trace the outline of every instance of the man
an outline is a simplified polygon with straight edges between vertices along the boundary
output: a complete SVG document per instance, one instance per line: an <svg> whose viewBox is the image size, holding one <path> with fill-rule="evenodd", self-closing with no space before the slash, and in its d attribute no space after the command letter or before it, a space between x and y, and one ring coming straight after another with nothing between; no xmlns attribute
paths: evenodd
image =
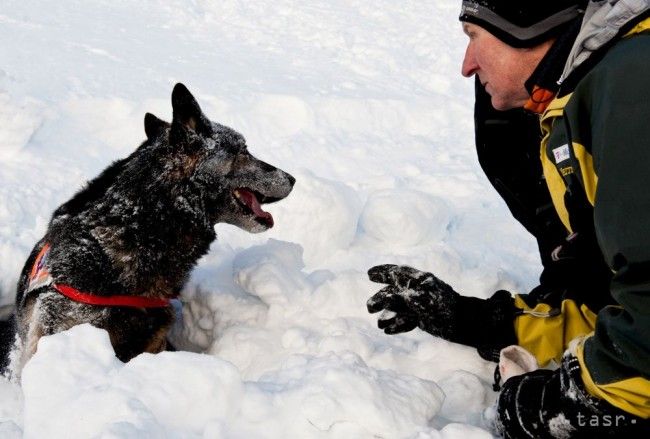
<svg viewBox="0 0 650 439"><path fill-rule="evenodd" d="M515 217L537 238L544 269L538 286L530 294L513 296L502 290L485 300L461 296L432 274L402 266L386 265L370 268L369 275L372 281L389 284L368 300L369 312L383 311L378 326L391 335L418 327L436 336L475 347L484 358L497 361L500 349L515 343L531 352L541 366L560 365L556 370L536 370L506 380L497 403L496 427L505 437L650 437L650 194L648 190L650 162L650 0L521 0L464 0L460 18L469 40L462 69L463 75L477 77L477 101L475 111L477 148L481 165Z"/></svg>

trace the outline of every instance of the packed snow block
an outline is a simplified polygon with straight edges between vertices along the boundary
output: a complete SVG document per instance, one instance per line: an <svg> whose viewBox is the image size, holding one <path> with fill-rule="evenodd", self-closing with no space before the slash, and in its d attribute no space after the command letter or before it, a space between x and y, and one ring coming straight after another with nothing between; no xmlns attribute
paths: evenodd
<svg viewBox="0 0 650 439"><path fill-rule="evenodd" d="M243 385L238 372L231 364L213 357L183 352L140 355L124 365L115 356L106 332L85 324L58 334L41 339L35 356L27 363L22 375L22 385L24 396L24 433L26 438L111 437L166 437L194 435L200 436L208 424L230 418L238 411L243 391Z"/></svg>
<svg viewBox="0 0 650 439"><path fill-rule="evenodd" d="M344 183L330 180L320 177L309 171L304 170L293 173L296 178L296 183L290 196L276 207L277 215L288 219L285 223L280 222L274 227L273 236L282 236L285 240L299 243L303 246L305 263L310 266L318 266L333 256L336 251L348 249L356 236L358 223L362 205L359 197L354 189Z"/></svg>
<svg viewBox="0 0 650 439"><path fill-rule="evenodd" d="M443 200L425 193L411 190L393 189L377 191L371 194L364 207L360 220L360 225L365 234L387 245L402 247L407 247L422 244L428 241L435 243L443 240L447 233L447 229L451 221L451 210Z"/></svg>
<svg viewBox="0 0 650 439"><path fill-rule="evenodd" d="M303 258L303 250L300 245L271 239L266 244L249 248L238 253L233 262L233 275L236 283L246 291L259 297L268 305L277 304L285 304L298 298L302 295L308 294L312 288L307 279L307 275L301 271L304 267Z"/></svg>
<svg viewBox="0 0 650 439"><path fill-rule="evenodd" d="M25 148L34 134L43 122L43 105L33 99L25 99L21 102L16 102L8 93L0 92L0 131L0 159L4 160L13 157Z"/></svg>
<svg viewBox="0 0 650 439"><path fill-rule="evenodd" d="M27 98L18 104L0 91L0 285L0 306L14 302L18 278L24 263L34 244L43 234L49 222L52 210L63 195L72 190L79 184L79 170L64 162L61 156L54 152L55 160L42 150L42 142L37 139L43 134L44 114L41 104Z"/></svg>
<svg viewBox="0 0 650 439"><path fill-rule="evenodd" d="M424 436L429 439L460 439L458 438L467 439L494 439L494 436L485 430L471 425L456 423L452 423L447 425L438 432L429 436ZM424 439L424 437L415 436L419 439Z"/></svg>
<svg viewBox="0 0 650 439"><path fill-rule="evenodd" d="M331 319L350 318L358 318L371 323L374 328L376 318L367 312L366 304L369 294L374 286L369 281L365 272L361 273L355 270L347 270L336 274L336 277L332 274L330 279L317 285L310 298L310 311L319 317ZM352 337L352 334L347 334Z"/></svg>
<svg viewBox="0 0 650 439"><path fill-rule="evenodd" d="M355 432L355 437L406 437L420 426L426 425L439 411L444 399L443 391L434 383L410 375L400 374L390 370L378 370L368 366L358 355L350 352L341 354L330 353L319 358L303 356L294 358L280 369L260 377L259 384L266 388L272 389L276 396L273 401L278 412L295 411L294 420L303 423L303 431L311 438L318 432L327 432L333 437L343 437L336 433Z"/></svg>
<svg viewBox="0 0 650 439"><path fill-rule="evenodd" d="M24 396L24 433L26 437L63 437L67 432L71 437L91 436L96 430L98 422L104 424L126 418L126 401L115 394L107 392L103 403L94 407L96 393L108 389L112 375L121 367L121 363L115 356L107 333L87 325L82 325L54 336L41 338L38 345L37 354L27 364L23 370L21 382Z"/></svg>
<svg viewBox="0 0 650 439"><path fill-rule="evenodd" d="M475 375L469 372L462 370L456 370L447 377L437 382L446 395L440 414L443 417L451 421L468 424L480 425L483 411L486 405L488 398L487 386Z"/></svg>
<svg viewBox="0 0 650 439"><path fill-rule="evenodd" d="M18 425L14 422L9 420L0 421L0 436L4 439L22 439L23 437L22 431Z"/></svg>
<svg viewBox="0 0 650 439"><path fill-rule="evenodd" d="M226 328L242 324L255 326L265 321L268 310L268 306L258 297L247 293L231 282L217 285L191 285L184 290L182 304L176 315L176 320L169 337L173 345L180 350L186 350L194 352L205 352L223 333Z"/></svg>
<svg viewBox="0 0 650 439"><path fill-rule="evenodd" d="M78 131L78 137L93 137L99 140L95 148L102 148L106 151L121 151L125 154L131 153L131 146L141 140L142 126L142 115L147 112L155 111L155 106L145 106L136 101L117 97L101 97L85 96L83 97L74 97L65 101L62 108L71 124L70 131ZM78 148L82 145L71 144L62 145L63 148ZM167 113L166 106L162 106L160 113Z"/></svg>
<svg viewBox="0 0 650 439"><path fill-rule="evenodd" d="M314 129L314 114L313 110L306 101L294 95L270 94L261 94L259 97L252 105L251 111L253 120L259 121L250 128L259 132L261 138L289 138L302 132Z"/></svg>
<svg viewBox="0 0 650 439"><path fill-rule="evenodd" d="M22 393L18 384L11 382L0 375L0 438L7 439L19 439L23 438L22 431L19 425L22 425L22 414L21 410L22 404Z"/></svg>
<svg viewBox="0 0 650 439"><path fill-rule="evenodd" d="M213 342L222 335L226 328L238 325L258 325L265 321L269 306L258 297L238 285L233 270L233 260L238 253L228 245L222 245L218 240L211 248L210 253L200 260L183 292L175 323L170 333L169 339L178 349L196 352L204 352L209 349Z"/></svg>
<svg viewBox="0 0 650 439"><path fill-rule="evenodd" d="M37 352L23 370L22 385L24 396L24 434L25 438L116 437L337 437L349 433L356 437L405 437L429 423L442 407L444 394L435 383L409 375L370 367L357 355L351 352L326 354L319 357L296 355L289 357L279 368L262 375L258 380L245 382L232 364L215 357L184 352L143 354L124 364L115 357L106 332L85 324L40 340Z"/></svg>

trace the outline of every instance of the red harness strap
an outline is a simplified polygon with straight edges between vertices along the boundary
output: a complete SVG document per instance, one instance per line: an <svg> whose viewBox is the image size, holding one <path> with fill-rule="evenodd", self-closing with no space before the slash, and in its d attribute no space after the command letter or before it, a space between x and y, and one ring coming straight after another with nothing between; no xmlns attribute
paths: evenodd
<svg viewBox="0 0 650 439"><path fill-rule="evenodd" d="M60 293L73 301L91 305L104 306L116 306L142 308L158 308L167 307L171 304L169 299L162 299L137 296L114 295L108 296L100 296L79 291L67 285L52 284L53 287Z"/></svg>
<svg viewBox="0 0 650 439"><path fill-rule="evenodd" d="M170 306L170 299L153 298L138 296L117 295L105 296L100 296L88 293L82 292L70 286L54 283L52 276L50 275L47 263L50 249L49 243L46 243L38 255L30 274L29 283L25 293L27 293L40 287L50 285L58 292L73 301L86 304L100 306L113 306L143 308L161 308Z"/></svg>

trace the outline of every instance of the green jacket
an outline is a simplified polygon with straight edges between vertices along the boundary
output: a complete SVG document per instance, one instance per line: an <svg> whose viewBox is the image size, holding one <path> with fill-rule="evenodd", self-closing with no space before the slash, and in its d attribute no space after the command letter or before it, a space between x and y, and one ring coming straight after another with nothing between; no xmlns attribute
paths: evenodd
<svg viewBox="0 0 650 439"><path fill-rule="evenodd" d="M555 209L569 233L594 235L605 259L614 274L609 290L618 305L605 307L596 314L583 303L567 299L560 304L561 312L556 316L549 305L540 302L532 307L520 296L514 303L525 312L515 319L515 331L519 344L534 353L542 365L559 360L566 349L571 349L579 358L583 380L588 391L623 410L643 418L650 418L650 20L647 9L618 21L619 29L609 29L609 37L602 36L619 2L609 1L599 12L593 2L566 66L559 95L547 106L541 117L543 136L540 153L545 177ZM585 47L594 47L593 52L585 54Z"/></svg>

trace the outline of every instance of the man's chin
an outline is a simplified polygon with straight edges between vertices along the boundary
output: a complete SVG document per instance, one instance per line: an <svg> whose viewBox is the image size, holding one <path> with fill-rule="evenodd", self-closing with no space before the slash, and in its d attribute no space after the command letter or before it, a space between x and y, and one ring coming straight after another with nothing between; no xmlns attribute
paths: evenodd
<svg viewBox="0 0 650 439"><path fill-rule="evenodd" d="M485 89L491 98L491 104L496 110L505 111L517 108L523 108L525 105L529 97L527 93L514 93L510 92L502 93L495 92L490 83L487 83Z"/></svg>
<svg viewBox="0 0 650 439"><path fill-rule="evenodd" d="M517 108L521 108L525 106L525 101L521 102L515 102L511 100L501 98L497 96L491 96L491 102L492 106L497 110L501 111L505 111Z"/></svg>

